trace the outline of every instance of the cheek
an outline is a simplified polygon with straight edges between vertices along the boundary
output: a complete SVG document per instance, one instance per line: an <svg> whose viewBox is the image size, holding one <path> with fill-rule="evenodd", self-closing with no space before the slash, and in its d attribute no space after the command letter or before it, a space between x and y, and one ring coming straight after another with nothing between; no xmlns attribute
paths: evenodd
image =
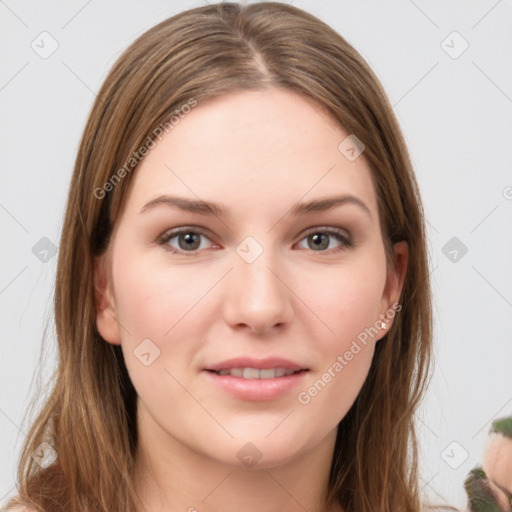
<svg viewBox="0 0 512 512"><path fill-rule="evenodd" d="M384 259L362 259L315 276L303 290L316 314L328 327L321 336L316 336L315 348L319 357L314 377L297 397L299 403L314 413L325 416L327 424L333 426L341 420L355 400L368 374L373 357L376 341L381 335L379 319L383 289L385 285L386 267Z"/></svg>
<svg viewBox="0 0 512 512"><path fill-rule="evenodd" d="M201 299L212 285L207 277L198 275L197 270L186 266L171 268L144 262L134 257L131 261L118 261L114 274L116 305L116 313L121 326L122 348L126 365L130 378L140 397L156 411L188 405L187 397L178 383L184 381L186 371L189 367L195 353L200 350L201 330L202 322L209 321Z"/></svg>
<svg viewBox="0 0 512 512"><path fill-rule="evenodd" d="M148 264L136 263L137 259L133 258L132 262L126 262L118 266L114 280L116 284L115 292L116 300L116 310L119 319L125 326L127 331L138 337L146 337L162 343L171 338L174 330L180 327L181 323L189 323L197 313L197 307L202 297L208 290L209 280L202 279L192 267L186 266L171 268Z"/></svg>
<svg viewBox="0 0 512 512"><path fill-rule="evenodd" d="M328 328L328 335L319 338L327 350L342 350L346 344L368 330L374 331L381 312L383 294L386 276L386 266L384 261L374 259L362 258L337 268L328 268L314 274L301 289L301 293L311 310Z"/></svg>

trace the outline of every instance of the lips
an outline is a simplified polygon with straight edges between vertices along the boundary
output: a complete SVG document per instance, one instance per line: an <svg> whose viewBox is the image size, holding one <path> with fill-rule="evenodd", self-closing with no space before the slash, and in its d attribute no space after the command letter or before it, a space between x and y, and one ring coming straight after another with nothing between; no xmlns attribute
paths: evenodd
<svg viewBox="0 0 512 512"><path fill-rule="evenodd" d="M308 373L309 368L296 362L281 358L252 359L247 357L227 360L210 366L204 369L203 373L213 385L222 391L242 400L257 401L274 400L288 396L291 392L301 384Z"/></svg>
<svg viewBox="0 0 512 512"><path fill-rule="evenodd" d="M265 359L243 358L236 358L228 360L209 366L204 370L214 372L220 375L230 375L236 377L250 379L266 379L287 376L302 371L307 371L309 368L296 362L283 358L274 357Z"/></svg>
<svg viewBox="0 0 512 512"><path fill-rule="evenodd" d="M282 367L265 369L260 369L247 367L245 368L237 368L223 369L219 371L215 371L215 373L222 376L229 375L236 377L247 379L268 379L277 378L294 374L296 371Z"/></svg>

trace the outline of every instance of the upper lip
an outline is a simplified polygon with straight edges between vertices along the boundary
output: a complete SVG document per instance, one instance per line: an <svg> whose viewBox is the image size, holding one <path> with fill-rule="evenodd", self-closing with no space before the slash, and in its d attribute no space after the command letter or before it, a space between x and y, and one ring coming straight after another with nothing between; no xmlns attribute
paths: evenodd
<svg viewBox="0 0 512 512"><path fill-rule="evenodd" d="M276 357L272 357L261 359L248 358L235 358L223 361L206 367L205 370L216 371L235 368L245 368L266 369L281 368L290 369L294 371L307 370L309 369L305 366L287 359Z"/></svg>

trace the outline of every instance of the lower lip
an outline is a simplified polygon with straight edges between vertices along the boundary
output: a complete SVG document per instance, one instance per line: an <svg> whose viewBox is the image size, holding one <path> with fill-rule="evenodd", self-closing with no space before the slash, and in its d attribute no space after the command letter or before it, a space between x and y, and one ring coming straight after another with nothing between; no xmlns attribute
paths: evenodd
<svg viewBox="0 0 512 512"><path fill-rule="evenodd" d="M299 372L291 375L268 379L248 379L226 375L219 375L213 372L205 371L207 375L216 386L239 399L256 401L275 400L287 394L301 383L308 372L306 371Z"/></svg>

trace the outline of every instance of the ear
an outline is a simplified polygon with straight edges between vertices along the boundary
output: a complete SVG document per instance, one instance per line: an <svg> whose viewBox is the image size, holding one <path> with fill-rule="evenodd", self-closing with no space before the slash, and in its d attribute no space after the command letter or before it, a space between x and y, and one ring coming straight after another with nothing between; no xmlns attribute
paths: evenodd
<svg viewBox="0 0 512 512"><path fill-rule="evenodd" d="M409 253L407 242L401 241L393 244L393 263L388 270L385 286L382 297L381 314L380 318L385 322L386 326L382 328L382 338L387 332L392 324L396 311L400 311L397 307L399 302L404 283L408 265Z"/></svg>
<svg viewBox="0 0 512 512"><path fill-rule="evenodd" d="M121 336L112 290L111 279L111 275L108 270L108 254L105 253L101 256L96 258L95 262L94 277L95 295L96 317L96 322L97 330L105 341L114 344L121 344Z"/></svg>

